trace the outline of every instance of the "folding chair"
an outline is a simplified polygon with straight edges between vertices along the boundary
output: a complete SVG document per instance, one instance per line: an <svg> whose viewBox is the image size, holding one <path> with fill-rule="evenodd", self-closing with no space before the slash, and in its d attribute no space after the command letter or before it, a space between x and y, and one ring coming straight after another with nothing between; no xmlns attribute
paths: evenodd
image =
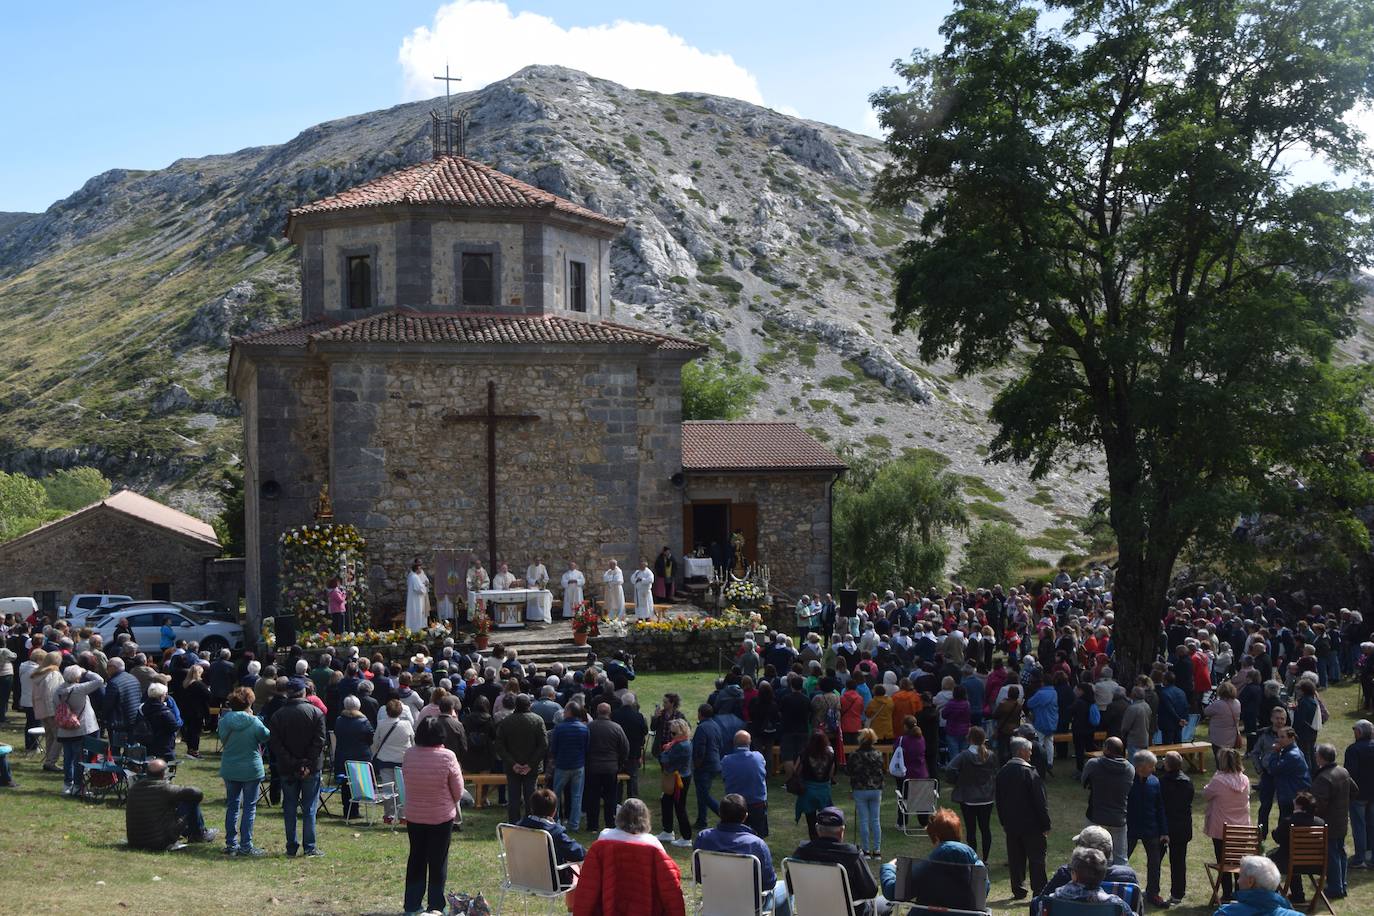
<svg viewBox="0 0 1374 916"><path fill-rule="evenodd" d="M393 826L404 819L405 797L405 787L402 767L397 767L392 771L395 785L395 815ZM460 811L461 804L455 806L456 811ZM458 819L462 816L459 812Z"/></svg>
<svg viewBox="0 0 1374 916"><path fill-rule="evenodd" d="M83 739L80 784L80 794L83 799L93 802L100 802L112 797L122 802L126 792L128 781L124 767L113 759L108 741L97 737L88 736Z"/></svg>
<svg viewBox="0 0 1374 916"><path fill-rule="evenodd" d="M1144 892L1141 886L1132 883L1103 881L1101 887L1104 891L1115 895L1127 903L1133 913L1143 915L1145 911L1145 903Z"/></svg>
<svg viewBox="0 0 1374 916"><path fill-rule="evenodd" d="M1196 730L1200 722L1201 716L1196 713L1188 715L1185 726L1181 729L1180 740L1181 743L1189 743L1195 740Z"/></svg>
<svg viewBox="0 0 1374 916"><path fill-rule="evenodd" d="M544 901L545 911L556 904L560 907L563 896L576 885L576 881L566 884L561 881L552 835L543 830L502 823L497 828L501 848L498 855L502 868L501 895L494 910L498 913L508 912L504 905L506 894L510 892L531 896Z"/></svg>
<svg viewBox="0 0 1374 916"><path fill-rule="evenodd" d="M1261 842L1258 826L1229 824L1223 826L1223 847L1217 863L1203 863L1206 873L1215 875L1212 879L1213 892L1209 906L1215 908L1219 900L1222 876L1226 874L1238 875L1240 870L1240 860L1247 856L1260 854Z"/></svg>
<svg viewBox="0 0 1374 916"><path fill-rule="evenodd" d="M122 754L116 757L116 761L125 769L127 778L131 781L134 777L143 775L146 769L147 757L146 747L140 744L129 744L124 747Z"/></svg>
<svg viewBox="0 0 1374 916"><path fill-rule="evenodd" d="M924 832L919 823L913 828L917 816L934 814L938 806L938 780L925 778L912 778L904 781L897 800L898 828L909 837Z"/></svg>
<svg viewBox="0 0 1374 916"><path fill-rule="evenodd" d="M373 815L375 809L396 798L394 782L377 784L371 762L365 761L347 761L345 765L347 778L349 784L352 802L357 804L365 822L369 825L374 824ZM345 823L352 822L344 811Z"/></svg>
<svg viewBox="0 0 1374 916"><path fill-rule="evenodd" d="M1322 826L1289 827L1288 865L1281 893L1287 898L1294 887L1294 881L1299 889L1305 876L1313 880L1311 897L1306 910L1309 914L1314 912L1319 900L1333 916L1334 911L1324 891L1327 879L1328 853L1327 826Z"/></svg>
<svg viewBox="0 0 1374 916"><path fill-rule="evenodd" d="M1050 897L1045 900L1045 905L1042 912L1044 916L1132 916L1130 909L1117 904L1067 900Z"/></svg>
<svg viewBox="0 0 1374 916"><path fill-rule="evenodd" d="M763 916L773 911L773 894L762 889L761 866L759 860L751 855L700 850L695 850L693 856L693 875L698 895L697 912L703 916Z"/></svg>
<svg viewBox="0 0 1374 916"><path fill-rule="evenodd" d="M856 916L847 870L840 864L807 862L787 857L783 862L786 884L791 902L793 916Z"/></svg>

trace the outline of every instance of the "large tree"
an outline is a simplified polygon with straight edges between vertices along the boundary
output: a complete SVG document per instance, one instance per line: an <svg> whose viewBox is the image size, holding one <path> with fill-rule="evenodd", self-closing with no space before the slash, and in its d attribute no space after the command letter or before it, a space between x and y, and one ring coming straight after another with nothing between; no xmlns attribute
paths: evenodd
<svg viewBox="0 0 1374 916"><path fill-rule="evenodd" d="M1061 463L1097 455L1105 466L1119 559L1114 593L1121 660L1132 667L1153 658L1171 571L1185 545L1225 536L1241 511L1282 509L1299 492L1337 498L1360 488L1357 453L1369 436L1363 405L1369 378L1331 364L1334 345L1352 329L1359 268L1370 264L1372 199L1361 135L1350 118L1374 93L1374 6L1365 0L1063 0L959 0L942 27L946 47L896 64L905 85L874 94L892 158L877 185L880 203L925 205L919 237L904 244L896 274L894 326L919 329L922 358L951 355L961 374L1008 362L1014 379L995 397L993 459L1029 462L1036 477ZM1343 179L1337 183L1303 183L1290 172L1292 163L1311 156Z"/></svg>

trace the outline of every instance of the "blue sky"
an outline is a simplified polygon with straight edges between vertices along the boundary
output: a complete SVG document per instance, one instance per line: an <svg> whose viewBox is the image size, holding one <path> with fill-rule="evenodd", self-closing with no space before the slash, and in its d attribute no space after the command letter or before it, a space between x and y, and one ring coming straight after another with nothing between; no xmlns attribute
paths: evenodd
<svg viewBox="0 0 1374 916"><path fill-rule="evenodd" d="M949 0L911 3L879 0L844 5L753 0L674 2L463 0L454 3L344 0L239 0L233 4L126 2L117 3L15 4L0 23L0 85L6 86L6 142L0 145L0 210L42 210L108 168L161 168L176 159L286 141L314 123L388 106L443 90L426 73L446 58L469 90L533 63L564 63L647 89L718 91L856 130L876 129L866 101L870 91L893 82L890 63L915 48L939 46L938 25L951 6Z"/></svg>

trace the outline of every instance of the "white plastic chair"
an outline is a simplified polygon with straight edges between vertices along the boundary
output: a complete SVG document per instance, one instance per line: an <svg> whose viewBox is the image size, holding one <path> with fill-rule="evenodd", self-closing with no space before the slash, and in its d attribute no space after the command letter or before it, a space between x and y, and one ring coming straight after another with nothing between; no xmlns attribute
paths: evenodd
<svg viewBox="0 0 1374 916"><path fill-rule="evenodd" d="M497 827L501 848L498 854L502 868L501 895L494 911L498 913L507 913L504 903L506 894L511 891L544 900L545 912L554 912L550 908L576 885L576 881L566 885L561 882L552 836L544 830L501 823Z"/></svg>
<svg viewBox="0 0 1374 916"><path fill-rule="evenodd" d="M938 780L925 778L913 778L904 780L902 790L898 795L897 805L899 827L906 836L912 836L925 832L923 828L916 819L918 815L931 815L937 810L939 797Z"/></svg>
<svg viewBox="0 0 1374 916"><path fill-rule="evenodd" d="M762 889L761 862L753 855L700 850L695 850L693 856L693 874L699 898L697 912L703 916L763 916L773 911L773 894Z"/></svg>
<svg viewBox="0 0 1374 916"><path fill-rule="evenodd" d="M369 825L374 823L375 808L384 807L387 802L394 802L397 796L394 782L378 784L371 762L366 761L347 761L345 767L352 802L357 804L365 823ZM350 823L345 809L345 824Z"/></svg>
<svg viewBox="0 0 1374 916"><path fill-rule="evenodd" d="M847 872L843 866L835 863L816 863L787 858L783 863L786 883L791 903L792 916L856 916Z"/></svg>

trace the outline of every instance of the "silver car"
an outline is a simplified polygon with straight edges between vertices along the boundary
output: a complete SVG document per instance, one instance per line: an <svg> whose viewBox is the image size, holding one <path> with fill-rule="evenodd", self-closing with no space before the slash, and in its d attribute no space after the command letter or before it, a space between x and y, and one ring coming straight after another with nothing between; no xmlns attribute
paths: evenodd
<svg viewBox="0 0 1374 916"><path fill-rule="evenodd" d="M156 651L161 642L161 629L164 624L169 624L176 640L196 641L205 655L213 656L226 647L236 651L244 649L244 631L241 625L207 619L185 609L172 605L153 605L140 603L105 615L90 622L95 632L101 635L107 646L113 645L114 631L119 620L128 619L134 640L144 651Z"/></svg>

